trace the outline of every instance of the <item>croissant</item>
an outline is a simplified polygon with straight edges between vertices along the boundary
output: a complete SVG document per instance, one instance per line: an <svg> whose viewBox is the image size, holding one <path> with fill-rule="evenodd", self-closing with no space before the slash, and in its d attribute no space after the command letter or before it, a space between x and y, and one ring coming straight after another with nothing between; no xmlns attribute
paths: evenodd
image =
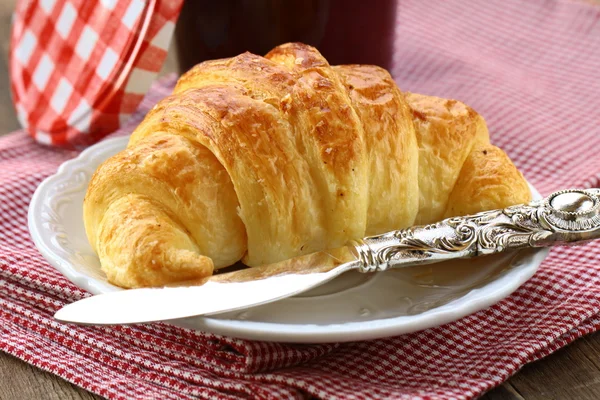
<svg viewBox="0 0 600 400"><path fill-rule="evenodd" d="M89 241L98 255L109 282L127 288L153 286L206 277L216 269L241 261L251 267L346 244L347 240L451 217L530 201L530 191L525 179L502 150L490 144L485 120L472 109L459 101L401 92L387 71L373 65L349 65L331 66L315 48L296 42L278 46L264 57L246 53L232 58L202 62L180 77L172 94L158 103L133 132L126 149L104 162L93 175L84 200L84 223Z"/></svg>

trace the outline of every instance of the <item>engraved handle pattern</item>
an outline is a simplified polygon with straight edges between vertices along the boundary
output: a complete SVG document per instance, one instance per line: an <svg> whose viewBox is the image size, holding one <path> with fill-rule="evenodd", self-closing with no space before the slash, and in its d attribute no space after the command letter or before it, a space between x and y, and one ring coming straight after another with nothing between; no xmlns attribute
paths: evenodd
<svg viewBox="0 0 600 400"><path fill-rule="evenodd" d="M474 215L450 218L431 225L419 226L365 238L353 243L361 262L362 272L383 271L390 267L435 262L455 258L461 258L498 253L508 249L515 249L529 247L541 247L585 241L600 238L600 189L572 189L553 193L545 199L500 210L485 211Z"/></svg>

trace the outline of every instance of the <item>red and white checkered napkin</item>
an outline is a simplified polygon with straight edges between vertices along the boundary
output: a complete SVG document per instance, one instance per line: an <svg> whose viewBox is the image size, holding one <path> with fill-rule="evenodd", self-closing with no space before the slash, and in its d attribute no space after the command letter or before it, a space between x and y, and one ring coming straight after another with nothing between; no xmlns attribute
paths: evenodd
<svg viewBox="0 0 600 400"><path fill-rule="evenodd" d="M163 63L183 0L107 0L95 1L73 0L31 0L17 2L11 37L10 68L12 94L19 120L24 128L40 143L73 148L91 144L115 130L135 112Z"/></svg>
<svg viewBox="0 0 600 400"><path fill-rule="evenodd" d="M450 324L412 334L372 341L322 345L292 345L245 341L186 330L164 324L106 328L69 326L54 322L51 315L63 305L86 295L48 265L34 248L27 232L26 211L31 196L38 183L76 153L39 147L21 131L0 141L0 349L108 398L165 399L201 397L218 398L300 398L310 395L322 398L381 398L464 399L476 396L507 379L525 363L539 358L600 327L600 241L581 247L554 249L537 274L510 297L485 310ZM487 118L494 142L503 147L535 186L544 194L562 188L600 186L600 79L600 7L586 2L554 1L517 1L479 2L468 5L460 0L442 2L432 1L401 2L398 18L397 58L394 73L403 89L458 98L472 105ZM154 86L134 119L117 134L129 132L151 106L168 93L174 82L172 78Z"/></svg>

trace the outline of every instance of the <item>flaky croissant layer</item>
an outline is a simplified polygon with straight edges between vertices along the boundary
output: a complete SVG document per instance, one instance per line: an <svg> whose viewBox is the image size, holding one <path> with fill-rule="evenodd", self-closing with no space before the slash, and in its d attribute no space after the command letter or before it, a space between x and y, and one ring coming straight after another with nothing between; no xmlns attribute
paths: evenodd
<svg viewBox="0 0 600 400"><path fill-rule="evenodd" d="M240 260L252 267L344 244L350 239L435 221L445 217L504 207L531 199L527 183L503 151L490 144L484 118L459 101L401 92L386 70L370 65L330 66L317 50L304 44L292 43L279 46L263 57L247 53L231 58L200 63L180 78L172 95L157 103L133 133L127 148L101 165L92 178L84 203L84 219L87 235L110 282L123 287L157 286L179 281L201 278L212 274L213 269L231 265Z"/></svg>

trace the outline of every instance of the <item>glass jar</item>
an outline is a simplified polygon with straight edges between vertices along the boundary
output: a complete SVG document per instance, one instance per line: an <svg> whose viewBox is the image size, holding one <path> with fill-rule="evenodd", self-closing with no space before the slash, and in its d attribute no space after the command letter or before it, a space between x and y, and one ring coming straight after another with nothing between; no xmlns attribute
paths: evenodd
<svg viewBox="0 0 600 400"><path fill-rule="evenodd" d="M332 65L357 63L379 65L389 70L392 60L397 4L395 0L220 0L186 0L176 26L175 37L180 72L186 71L194 65L204 60L229 57L248 51L262 56L279 44L296 41L316 46Z"/></svg>

